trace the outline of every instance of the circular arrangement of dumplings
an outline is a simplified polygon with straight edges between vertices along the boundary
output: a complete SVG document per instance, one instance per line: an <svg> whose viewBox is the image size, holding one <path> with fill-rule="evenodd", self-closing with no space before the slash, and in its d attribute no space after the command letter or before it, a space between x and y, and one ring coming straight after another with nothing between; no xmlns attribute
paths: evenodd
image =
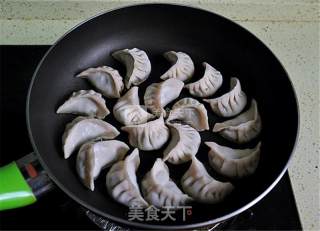
<svg viewBox="0 0 320 231"><path fill-rule="evenodd" d="M217 134L228 141L239 145L254 141L260 134L262 125L257 102L253 98L245 111L248 98L241 87L240 79L230 78L230 91L218 97L211 98L218 90L222 86L223 80L222 74L208 63L203 61L204 75L193 82L195 66L190 56L183 52L169 51L164 54L164 58L171 63L171 67L160 76L158 81L149 85L144 92L144 105L140 105L139 94L139 85L147 79L151 72L151 63L146 52L137 48L116 51L112 53L112 57L123 64L127 70L124 79L117 70L108 66L92 67L80 72L76 77L87 80L95 90L80 90L73 92L57 110L57 114L73 114L78 116L66 125L62 138L62 149L65 160L76 152L76 170L80 179L84 186L93 191L95 187L95 180L104 168L109 168L105 179L108 194L116 201L126 206L134 206L147 207L151 205L158 207L167 206L182 206L195 201L201 203L215 204L224 200L235 189L231 181L251 175L257 169L260 157L261 142L256 143L254 147L243 149L236 149L221 145L213 141L202 142L209 148L207 159L208 167L198 160L197 154L201 145L201 132L205 131ZM162 158L156 158L152 167L138 183L136 173L140 164L140 150L149 152L152 156L154 150L162 150ZM178 182L171 178L167 162L172 167L180 164L189 163L189 168ZM209 104L209 110L218 116L226 119L222 122L216 122L210 132L207 109L199 100ZM111 110L115 119L123 126L118 129L107 122ZM229 181L221 182L209 174L208 168L225 177ZM127 134L129 144L116 139L121 130ZM107 104L109 100L116 100L112 110L108 109ZM189 93L190 97L178 98L183 90ZM169 103L173 103L170 112L165 108Z"/></svg>

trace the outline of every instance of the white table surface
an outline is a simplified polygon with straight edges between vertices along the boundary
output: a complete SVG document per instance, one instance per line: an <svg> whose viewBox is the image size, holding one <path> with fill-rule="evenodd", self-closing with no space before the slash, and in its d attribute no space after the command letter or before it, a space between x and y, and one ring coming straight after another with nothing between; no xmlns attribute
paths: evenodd
<svg viewBox="0 0 320 231"><path fill-rule="evenodd" d="M319 49L320 29L320 2L316 0L275 0L271 1L261 0L204 0L192 1L184 0L180 1L160 1L164 2L173 2L191 5L207 9L232 19L253 33L259 38L275 53L287 70L297 92L300 110L300 132L298 144L288 171L292 182L300 216L304 230L320 230L319 187L320 180L319 175L319 108L320 104L319 95L319 81L320 75L319 71L320 61ZM30 1L0 0L0 45L23 45L28 44L32 45L51 44L72 27L83 20L97 13L125 5L151 1L115 1L109 0L87 1L82 0L62 1L49 0L45 1L36 0Z"/></svg>

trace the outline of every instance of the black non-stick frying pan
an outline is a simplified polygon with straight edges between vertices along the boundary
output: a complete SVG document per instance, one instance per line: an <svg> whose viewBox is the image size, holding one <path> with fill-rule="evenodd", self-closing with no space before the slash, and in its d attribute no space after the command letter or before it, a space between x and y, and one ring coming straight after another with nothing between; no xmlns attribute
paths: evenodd
<svg viewBox="0 0 320 231"><path fill-rule="evenodd" d="M82 205L106 218L123 225L141 228L166 228L170 229L181 228L194 228L210 225L227 219L240 213L256 203L268 193L280 179L285 171L296 141L298 130L298 109L296 96L288 76L280 62L264 44L248 31L229 20L210 12L185 6L165 4L147 4L121 8L95 16L74 28L54 44L41 61L35 73L30 87L27 105L27 120L31 141L41 163L53 181L68 195ZM171 65L161 56L166 51L171 50L187 52L192 58L196 66L195 80L201 77L203 70L201 63L205 61L209 63L222 73L224 80L223 86L213 97L219 96L228 91L230 78L234 76L239 78L243 89L250 98L254 97L257 101L263 124L262 135L247 145L234 145L210 131L201 133L202 141L214 141L232 147L251 147L261 140L262 142L260 163L255 174L245 179L233 182L236 187L234 191L224 202L214 205L192 203L192 215L189 214L185 221L178 217L176 221L128 221L128 208L117 203L108 196L105 186L105 175L108 169L102 172L96 183L96 190L92 192L83 186L76 175L75 166L75 154L67 160L63 159L61 138L65 125L73 119L73 115L56 115L55 110L73 91L92 88L87 82L74 76L85 68L106 65L114 67L124 76L125 68L109 56L114 50L137 47L146 51L152 63L152 72L147 81L140 85L139 92L142 99L146 87L153 82L160 82L159 76ZM162 156L161 151L140 152L141 162L138 172L138 182L151 167L155 159ZM206 166L210 174L218 179L225 180L208 167L208 149L202 145L197 156ZM171 176L177 183L190 163L177 166L169 165ZM215 122L223 120L212 113L207 104L210 130ZM120 124L109 115L105 120L119 128ZM107 99L107 105L110 110L116 100ZM117 138L127 142L126 134L122 134ZM187 96L185 89L179 98Z"/></svg>

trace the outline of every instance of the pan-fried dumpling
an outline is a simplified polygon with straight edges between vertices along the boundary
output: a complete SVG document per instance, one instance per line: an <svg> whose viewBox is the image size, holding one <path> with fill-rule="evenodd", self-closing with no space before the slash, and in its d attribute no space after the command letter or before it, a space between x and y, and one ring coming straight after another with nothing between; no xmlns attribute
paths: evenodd
<svg viewBox="0 0 320 231"><path fill-rule="evenodd" d="M101 120L88 117L83 117L79 116L71 122L67 124L63 135L62 140L64 154L65 160L77 149L84 143L96 138L112 139L120 134L118 130L110 124L106 122Z"/></svg>
<svg viewBox="0 0 320 231"><path fill-rule="evenodd" d="M204 99L204 101L209 103L213 112L222 117L230 117L234 116L238 114L243 110L246 105L247 101L247 97L246 95L241 89L240 81L236 78L231 78L230 84L231 88L231 90L227 93L217 98L213 99Z"/></svg>
<svg viewBox="0 0 320 231"><path fill-rule="evenodd" d="M136 125L131 125L123 127L120 129L128 133L129 139L129 143L134 147L147 151L160 149L168 140L169 138L169 129L165 126L163 118L161 115L158 119L148 122L144 124Z"/></svg>
<svg viewBox="0 0 320 231"><path fill-rule="evenodd" d="M164 52L164 56L172 65L169 70L166 71L160 78L164 80L171 78L175 78L180 80L183 81L189 80L193 76L195 68L194 69L194 64L190 56L185 53L181 52L170 51L165 53Z"/></svg>
<svg viewBox="0 0 320 231"><path fill-rule="evenodd" d="M109 171L106 176L106 184L107 190L109 194L113 199L122 204L129 207L135 206L140 207L147 207L148 203L142 198L137 181L136 176L136 172L140 164L139 151L138 149L134 149L134 151L128 156L124 160L120 161L113 165Z"/></svg>
<svg viewBox="0 0 320 231"><path fill-rule="evenodd" d="M221 182L216 180L210 176L205 168L201 162L194 156L192 156L192 162L189 168L183 176L181 180L181 184L184 192L190 196L196 201L203 203L213 204L221 202L234 188L232 184L228 182Z"/></svg>
<svg viewBox="0 0 320 231"><path fill-rule="evenodd" d="M192 98L183 98L174 104L171 111L170 112L168 117L167 120L169 122L173 120L178 120L183 122L189 125L194 128L198 131L208 130L209 128L208 121L207 112L203 104L199 103L198 101Z"/></svg>
<svg viewBox="0 0 320 231"><path fill-rule="evenodd" d="M132 85L138 85L145 81L149 76L151 71L151 64L146 52L137 48L132 48L134 49L125 49L117 51L112 54L113 57L120 62L121 62L126 66L126 70L125 85L128 90Z"/></svg>
<svg viewBox="0 0 320 231"><path fill-rule="evenodd" d="M241 178L245 176L251 175L257 168L260 157L260 153L261 141L252 149L234 149L227 147L219 145L214 142L204 142L210 149L208 155L210 164L214 170L225 176L232 178Z"/></svg>
<svg viewBox="0 0 320 231"><path fill-rule="evenodd" d="M120 97L124 87L123 82L123 80L118 71L110 67L106 66L100 66L102 67L93 68L89 68L76 76L77 77L88 79L89 82L100 92L105 96L109 98L118 98Z"/></svg>
<svg viewBox="0 0 320 231"><path fill-rule="evenodd" d="M152 168L145 176L142 181L142 192L145 199L148 203L160 208L164 206L171 206L175 208L182 206L192 201L192 198L182 192L177 186L170 178L169 174L169 170L166 164L159 158L155 162Z"/></svg>
<svg viewBox="0 0 320 231"><path fill-rule="evenodd" d="M262 127L261 120L258 110L256 101L252 98L250 109L234 118L226 121L222 123L217 123L214 125L213 132L218 132L222 136L228 140L240 144L248 142L257 137L261 131Z"/></svg>
<svg viewBox="0 0 320 231"><path fill-rule="evenodd" d="M167 125L169 126L171 135L171 140L170 142L164 151L164 155L163 160L169 162L173 164L180 164L185 162L191 159L191 155L195 155L198 151L201 142L201 138L199 134L195 129L188 125L184 125L176 123L173 124L169 123Z"/></svg>
<svg viewBox="0 0 320 231"><path fill-rule="evenodd" d="M132 87L127 93L120 98L114 106L113 109L113 114L116 119L121 123L125 125L135 125L145 123L150 119L155 117L151 114L144 110L140 104L139 100L138 91L138 87Z"/></svg>
<svg viewBox="0 0 320 231"><path fill-rule="evenodd" d="M179 96L182 89L183 89L184 83L181 81L177 79L169 79L159 83L154 83L148 86L145 92L144 99L145 106L154 114L158 116L162 114L166 117L166 113L164 109L165 106L174 100Z"/></svg>
<svg viewBox="0 0 320 231"><path fill-rule="evenodd" d="M102 119L110 113L110 112L106 106L105 101L100 94L92 90L79 90L81 91L73 92L70 98L66 101L58 108L56 113L60 114L63 113L69 113L79 115L83 115L87 116L96 117L100 119Z"/></svg>
<svg viewBox="0 0 320 231"><path fill-rule="evenodd" d="M212 66L205 62L201 64L205 67L205 71L203 77L199 80L195 82L185 85L185 89L186 87L188 89L190 94L197 97L208 97L214 94L221 86L223 81L221 73L214 68Z"/></svg>
<svg viewBox="0 0 320 231"><path fill-rule="evenodd" d="M86 143L82 145L78 153L77 157L76 166L77 172L80 178L85 186L93 191L94 189L94 181L100 173L101 169L105 168L118 161L122 159L129 150L130 148L123 142L115 140L110 140L106 141L91 141Z"/></svg>

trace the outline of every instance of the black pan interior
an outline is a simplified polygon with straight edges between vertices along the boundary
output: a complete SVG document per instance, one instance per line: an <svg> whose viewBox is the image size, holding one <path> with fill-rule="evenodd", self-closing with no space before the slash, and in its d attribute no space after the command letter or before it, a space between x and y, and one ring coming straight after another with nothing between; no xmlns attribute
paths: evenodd
<svg viewBox="0 0 320 231"><path fill-rule="evenodd" d="M27 113L30 135L35 149L39 155L40 159L52 178L64 191L78 202L101 215L121 223L128 222L128 209L112 200L107 194L104 184L106 170L101 174L96 183L96 190L92 192L83 187L77 177L75 170L75 153L69 160L64 160L61 147L61 136L64 130L64 126L75 117L71 115L57 115L55 112L58 106L75 90L92 88L86 81L74 78L75 74L89 67L108 65L118 69L124 77L125 69L109 56L114 50L137 47L147 52L152 64L152 73L148 80L140 86L139 91L142 100L146 86L153 82L160 82L159 76L171 65L161 56L163 52L170 50L183 51L189 54L195 62L196 68L195 79L200 78L203 72L201 62L206 61L220 71L224 78L223 86L214 96L218 96L228 91L230 77L236 76L240 79L243 89L250 98L254 97L257 101L263 124L263 132L258 139L246 145L237 146L208 131L201 134L203 141L213 141L233 147L252 147L261 138L262 148L261 159L256 174L246 179L234 182L236 189L225 202L213 206L194 204L192 214L183 222L178 216L176 221L130 223L131 225L149 228L162 228L166 226L195 227L209 224L225 219L241 211L246 206L250 206L275 182L285 169L295 143L298 127L298 113L296 97L288 76L283 67L267 47L250 33L236 24L220 16L201 10L182 6L162 4L152 4L128 7L116 10L98 16L77 27L58 42L48 53L37 70L30 89ZM141 164L137 174L139 180L151 167L155 159L161 156L161 151L141 152ZM180 178L190 163L179 166L169 166L171 176L178 184ZM207 149L202 145L197 156L204 163L211 174L221 179L217 174L211 171L207 163ZM210 123L210 131L215 122L224 120L213 114L206 104ZM109 115L106 120L118 128L122 126ZM111 109L116 100L107 99L107 106ZM122 134L118 139L127 141L126 135ZM187 96L185 89L180 98ZM148 224L156 226L144 226Z"/></svg>

